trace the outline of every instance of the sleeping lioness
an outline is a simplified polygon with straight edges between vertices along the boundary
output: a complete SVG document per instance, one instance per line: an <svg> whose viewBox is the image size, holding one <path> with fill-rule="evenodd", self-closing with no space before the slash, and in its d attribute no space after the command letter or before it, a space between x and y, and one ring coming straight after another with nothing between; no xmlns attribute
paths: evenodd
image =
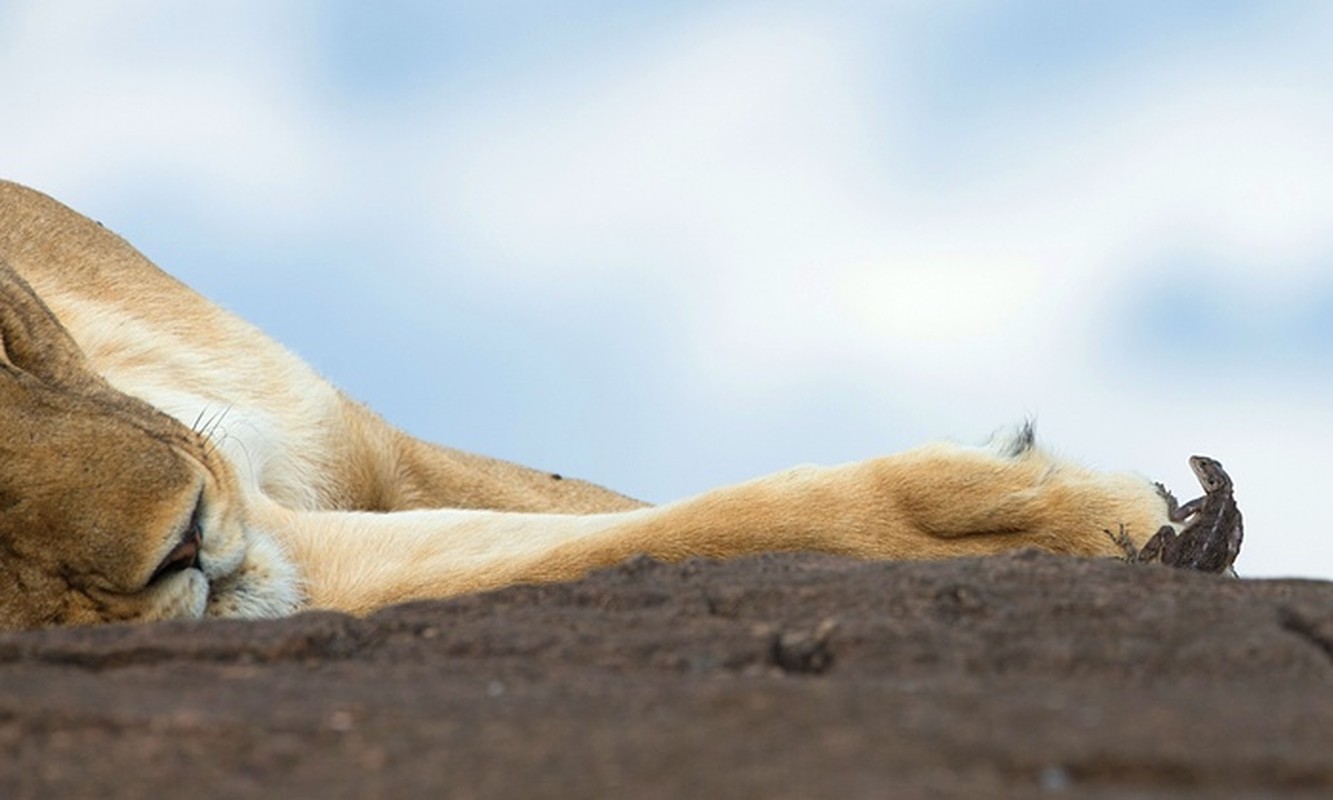
<svg viewBox="0 0 1333 800"><path fill-rule="evenodd" d="M1055 460L1034 446L1027 428L983 449L933 444L898 455L830 468L804 467L653 508L597 486L437 446L409 437L346 396L283 347L165 274L114 233L36 191L0 182L0 627L13 629L113 621L203 617L270 617L321 607L361 614L393 602L453 595L523 582L565 580L640 553L664 559L806 549L886 560L993 553L1025 546L1088 557L1123 553L1106 531L1121 531L1137 547L1169 521L1166 504L1152 483L1136 476L1095 473Z"/></svg>

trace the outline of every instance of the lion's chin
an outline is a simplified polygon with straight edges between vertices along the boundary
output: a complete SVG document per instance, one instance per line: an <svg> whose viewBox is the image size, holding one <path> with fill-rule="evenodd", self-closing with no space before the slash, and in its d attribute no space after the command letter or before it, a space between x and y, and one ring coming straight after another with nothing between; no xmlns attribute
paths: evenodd
<svg viewBox="0 0 1333 800"><path fill-rule="evenodd" d="M298 572L282 552L279 546L265 535L251 535L244 559L235 571L212 580L203 615L216 618L272 618L286 616L298 611L303 607L304 597Z"/></svg>
<svg viewBox="0 0 1333 800"><path fill-rule="evenodd" d="M187 569L173 576L159 588L152 610L143 616L144 621L151 621L181 619L196 619L204 616L209 603L210 593L210 584L203 572L197 569Z"/></svg>

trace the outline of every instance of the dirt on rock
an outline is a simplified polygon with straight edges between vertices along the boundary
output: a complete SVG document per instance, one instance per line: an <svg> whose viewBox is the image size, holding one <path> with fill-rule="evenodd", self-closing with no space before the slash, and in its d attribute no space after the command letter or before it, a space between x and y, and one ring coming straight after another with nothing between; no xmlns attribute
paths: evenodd
<svg viewBox="0 0 1333 800"><path fill-rule="evenodd" d="M1312 797L1333 795L1333 582L1236 580L1163 568L1022 553L1003 557L915 563L874 563L803 554L666 564L640 559L573 583L509 588L489 594L399 606L364 619L319 612L271 622L209 621L0 634L0 798L287 797L365 798L784 797Z"/></svg>

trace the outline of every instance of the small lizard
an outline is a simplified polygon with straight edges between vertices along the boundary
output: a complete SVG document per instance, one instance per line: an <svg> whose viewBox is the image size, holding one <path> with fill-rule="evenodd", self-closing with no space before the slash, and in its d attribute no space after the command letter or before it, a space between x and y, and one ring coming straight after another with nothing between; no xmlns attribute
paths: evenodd
<svg viewBox="0 0 1333 800"><path fill-rule="evenodd" d="M1216 459L1198 455L1190 457L1190 465L1205 492L1203 496L1182 504L1160 484L1156 485L1168 507L1168 518L1175 523L1184 523L1179 531L1172 525L1163 526L1138 550L1122 529L1118 534L1108 534L1124 550L1127 561L1134 563L1159 563L1177 568L1216 573L1235 574L1232 566L1239 552L1243 536L1242 517L1234 498L1232 480Z"/></svg>

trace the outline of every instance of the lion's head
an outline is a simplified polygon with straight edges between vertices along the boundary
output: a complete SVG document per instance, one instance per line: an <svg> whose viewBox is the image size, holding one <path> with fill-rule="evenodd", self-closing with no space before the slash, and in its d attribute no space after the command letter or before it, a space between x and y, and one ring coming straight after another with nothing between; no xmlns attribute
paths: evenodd
<svg viewBox="0 0 1333 800"><path fill-rule="evenodd" d="M210 616L264 616L290 612L296 603L295 586L284 560L267 538L247 529L245 511L232 472L206 438L143 402L117 391L89 369L77 345L21 276L0 259L0 629L19 629L68 624Z"/></svg>

